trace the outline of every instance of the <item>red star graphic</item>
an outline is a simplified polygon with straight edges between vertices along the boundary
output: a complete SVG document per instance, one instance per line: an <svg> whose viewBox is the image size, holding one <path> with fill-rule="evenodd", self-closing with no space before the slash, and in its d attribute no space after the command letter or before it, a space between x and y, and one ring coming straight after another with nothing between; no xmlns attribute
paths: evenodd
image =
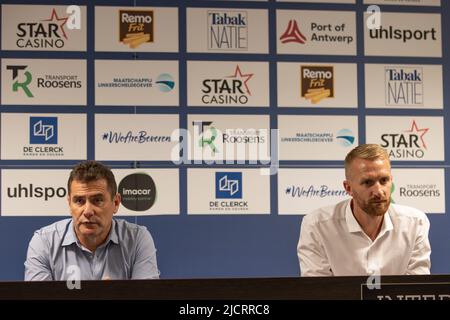
<svg viewBox="0 0 450 320"><path fill-rule="evenodd" d="M427 149L426 143L425 142L423 138L423 137L429 130L429 128L419 129L415 121L416 120L413 120L411 129L404 132L415 132L420 133L418 132L423 132L420 136L421 141L424 148Z"/></svg>
<svg viewBox="0 0 450 320"><path fill-rule="evenodd" d="M63 18L59 18L57 14L55 9L53 9L52 12L51 16L49 19L41 20L44 21L53 21L55 18L57 22L58 21L64 21L63 23L59 25L59 27L62 32L65 39L69 39L68 38L66 34L64 29L64 25L67 23L68 17Z"/></svg>
<svg viewBox="0 0 450 320"><path fill-rule="evenodd" d="M248 94L249 95L251 95L251 93L248 87L247 82L252 78L254 74L242 74L242 73L240 69L238 64L236 67L235 74L230 76L226 76L229 78L237 78L239 73L239 78L246 78L246 80L244 82L245 87Z"/></svg>

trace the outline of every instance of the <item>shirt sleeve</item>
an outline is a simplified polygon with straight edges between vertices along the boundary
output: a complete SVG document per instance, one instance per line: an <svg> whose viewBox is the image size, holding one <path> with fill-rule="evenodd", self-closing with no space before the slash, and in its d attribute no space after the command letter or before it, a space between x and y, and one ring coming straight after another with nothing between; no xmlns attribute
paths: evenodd
<svg viewBox="0 0 450 320"><path fill-rule="evenodd" d="M30 242L28 247L26 260L24 264L25 266L25 274L24 281L36 281L53 280L49 258L49 252L48 247L45 242L42 236L39 232L35 232Z"/></svg>
<svg viewBox="0 0 450 320"><path fill-rule="evenodd" d="M136 252L135 259L134 263L132 267L131 279L158 279L160 273L157 266L156 251L153 239L148 230L143 226L139 231L138 235L136 239Z"/></svg>
<svg viewBox="0 0 450 320"><path fill-rule="evenodd" d="M297 253L299 261L301 273L301 276L333 276L330 264L327 256L324 250L318 233L315 225L308 216L303 217L300 234L299 242L297 248Z"/></svg>
<svg viewBox="0 0 450 320"><path fill-rule="evenodd" d="M418 221L417 233L415 243L412 252L411 257L408 263L406 274L411 275L430 274L431 260L430 262L431 248L428 235L429 233L430 224L427 217L423 212L423 216Z"/></svg>

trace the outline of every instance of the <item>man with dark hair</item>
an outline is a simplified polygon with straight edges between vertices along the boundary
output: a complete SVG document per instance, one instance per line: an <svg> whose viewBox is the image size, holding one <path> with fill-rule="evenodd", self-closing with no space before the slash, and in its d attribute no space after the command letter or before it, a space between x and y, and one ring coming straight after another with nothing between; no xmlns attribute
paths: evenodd
<svg viewBox="0 0 450 320"><path fill-rule="evenodd" d="M25 280L89 280L112 279L144 279L159 278L156 257L156 251L153 240L149 232L145 227L130 223L121 219L113 219L113 215L118 211L121 200L113 173L109 168L96 161L84 161L75 166L71 172L68 181L68 202L72 218L62 220L40 229L35 232L29 244L25 266Z"/></svg>
<svg viewBox="0 0 450 320"><path fill-rule="evenodd" d="M303 217L297 251L302 276L328 276L430 274L430 256L431 250L428 236L430 224L428 218L422 211L409 207L391 203L391 194L392 178L389 157L386 151L377 144L363 144L350 151L345 160L345 175L344 188L351 197L333 206L321 208Z"/></svg>

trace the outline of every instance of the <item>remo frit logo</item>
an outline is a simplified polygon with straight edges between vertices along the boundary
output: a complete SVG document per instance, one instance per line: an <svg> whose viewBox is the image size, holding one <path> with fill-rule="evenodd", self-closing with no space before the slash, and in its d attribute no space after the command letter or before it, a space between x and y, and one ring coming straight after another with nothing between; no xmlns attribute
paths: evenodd
<svg viewBox="0 0 450 320"><path fill-rule="evenodd" d="M143 173L136 173L125 176L120 182L118 187L118 191L122 198L122 202L123 206L130 210L135 211L143 211L147 210L151 208L155 202L156 198L156 187L154 182L150 175Z"/></svg>

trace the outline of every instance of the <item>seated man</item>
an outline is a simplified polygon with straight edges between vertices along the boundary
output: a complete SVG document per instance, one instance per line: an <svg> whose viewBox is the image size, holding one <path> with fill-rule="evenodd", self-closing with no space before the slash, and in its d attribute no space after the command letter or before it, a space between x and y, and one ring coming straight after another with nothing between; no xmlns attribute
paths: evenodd
<svg viewBox="0 0 450 320"><path fill-rule="evenodd" d="M301 225L300 237L297 250L302 276L338 276L361 275L397 275L430 274L430 255L431 251L428 235L430 222L424 213L414 208L390 203L392 180L389 157L385 150L376 144L366 144L355 147L345 158L345 175L344 188L352 198L332 206L321 208L305 216Z"/></svg>
<svg viewBox="0 0 450 320"><path fill-rule="evenodd" d="M113 219L113 215L118 211L121 200L113 173L110 169L96 161L85 161L75 166L71 172L68 181L68 202L72 218L62 220L40 229L35 232L29 244L25 266L25 280L61 280L74 279L74 270L77 270L81 280L159 278L156 257L156 251L152 237L145 227L130 223L121 219Z"/></svg>

